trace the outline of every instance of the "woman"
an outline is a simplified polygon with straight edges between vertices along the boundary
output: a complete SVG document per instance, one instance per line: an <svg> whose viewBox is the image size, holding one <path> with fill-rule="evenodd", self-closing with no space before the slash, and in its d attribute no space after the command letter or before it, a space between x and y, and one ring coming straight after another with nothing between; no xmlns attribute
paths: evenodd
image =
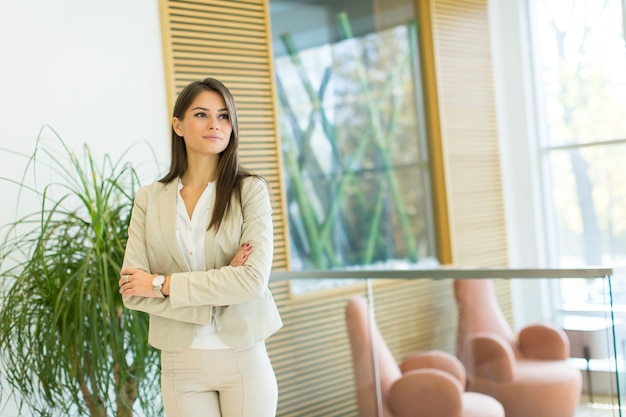
<svg viewBox="0 0 626 417"><path fill-rule="evenodd" d="M169 417L275 417L277 401L277 383L263 341L280 328L282 323L268 285L273 253L273 233L268 186L262 179L242 169L238 161L239 134L235 102L229 90L218 80L208 78L189 84L178 96L173 113L171 159L170 171L158 182L138 190L133 209L123 267L119 284L125 307L150 313L149 343L161 351L161 383L165 413Z"/></svg>

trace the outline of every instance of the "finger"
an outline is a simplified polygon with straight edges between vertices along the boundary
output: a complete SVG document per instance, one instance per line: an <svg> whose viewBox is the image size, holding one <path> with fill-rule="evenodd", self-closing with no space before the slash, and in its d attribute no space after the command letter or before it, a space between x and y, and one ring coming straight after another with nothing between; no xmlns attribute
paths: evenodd
<svg viewBox="0 0 626 417"><path fill-rule="evenodd" d="M126 284L130 283L130 277L132 277L128 274L123 274L118 282L118 286L121 287L125 285Z"/></svg>

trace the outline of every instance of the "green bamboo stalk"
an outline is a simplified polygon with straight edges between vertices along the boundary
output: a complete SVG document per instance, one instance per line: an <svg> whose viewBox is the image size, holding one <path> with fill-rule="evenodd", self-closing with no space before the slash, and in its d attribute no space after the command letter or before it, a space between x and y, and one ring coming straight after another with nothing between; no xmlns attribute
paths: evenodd
<svg viewBox="0 0 626 417"><path fill-rule="evenodd" d="M322 241L328 241L329 235L332 229L334 216L337 215L341 206L346 187L356 178L356 171L353 165L364 155L369 142L368 138L372 136L365 134L363 140L360 141L355 153L349 162L347 168L343 170L343 176L331 200L331 206L329 211L330 215L325 220L322 225L320 235Z"/></svg>
<svg viewBox="0 0 626 417"><path fill-rule="evenodd" d="M370 230L369 236L366 242L366 249L361 261L368 260L368 263L372 261L377 243L383 248L387 245L380 233L376 234L381 223L380 216L383 215L381 205L381 210L374 210L371 215L367 215L377 226ZM389 144L390 153L394 144L392 140L395 136L398 124L397 121L402 108L401 106L402 100L392 100L391 105L389 125L387 129L385 141ZM396 80L398 76L397 73L402 66L401 63L405 58L398 55L391 66L391 70L387 79L383 96L392 96L392 91ZM371 206L371 201L361 200L362 204L365 208Z"/></svg>
<svg viewBox="0 0 626 417"><path fill-rule="evenodd" d="M298 72L300 79L311 102L312 108L306 131L301 135L301 157L306 159L315 122L314 116L315 112L319 112L323 127L335 151L337 140L334 129L329 129L329 124L321 104L323 99L324 86L316 93L311 85L297 51L290 36L286 35L282 37L284 43L292 61ZM340 212L341 204L346 186L354 179L354 171L343 167L344 176L336 186L332 188L330 200L325 207L325 217L321 225L316 225L317 235L312 235L308 232L309 245L313 242L313 246L320 245L321 250L326 256L330 263L334 264L335 258L332 242L329 237L333 225ZM372 106L373 99L369 88L363 89L367 95L371 120L377 125L374 138L378 146L388 157L382 159L387 167L391 167L390 151L394 142L391 138L395 136L399 111L398 101L392 107L388 130L384 133L380 123L382 119L378 108ZM401 216L404 211L404 205L397 202L397 196L401 194L394 175L388 169L386 173L395 203L395 210L398 210ZM384 91L391 90L395 81L395 69L400 66L392 65L389 82ZM363 154L370 137L360 142L360 146L363 151L358 153ZM353 37L348 23L345 33L348 37ZM361 83L367 87L367 81L362 73L360 79ZM408 227L403 227L404 234L409 233L412 228ZM294 172L300 173L304 167L301 161L299 170ZM409 249L409 256L417 251ZM331 189L331 185L326 185L323 189ZM302 191L297 191L296 195L300 195ZM410 236L414 243L414 235ZM325 80L329 79L325 75Z"/></svg>
<svg viewBox="0 0 626 417"><path fill-rule="evenodd" d="M301 217L307 236L310 247L312 260L317 268L322 268L324 261L323 252L319 241L318 228L315 213L308 198L308 194L302 176L302 172L295 156L294 150L296 145L292 136L283 128L281 138L285 143L287 151L283 151L283 162L289 176L290 183L294 191L301 213ZM277 79L278 96L284 100L277 101L283 112L288 104L285 100L280 81Z"/></svg>
<svg viewBox="0 0 626 417"><path fill-rule="evenodd" d="M308 96L312 106L313 111L309 120L313 121L313 116L315 112L319 113L323 129L333 147L333 153L337 155L337 139L335 135L335 130L328 121L324 110L321 104L322 101L323 87L320 89L320 93L316 94L308 77L296 47L290 35L286 34L281 37L284 45L289 55ZM350 178L344 178L334 192L331 192L330 206L326 213L325 220L321 227L318 243L322 245L328 259L332 266L337 266L338 263L336 259L334 248L329 236L341 206L345 185L349 183ZM322 86L324 86L328 79L326 73ZM367 143L364 140L361 145L364 150ZM324 189L329 188L328 184Z"/></svg>
<svg viewBox="0 0 626 417"><path fill-rule="evenodd" d="M323 267L323 253L321 249L317 226L316 217L313 209L307 197L307 190L301 177L296 159L294 157L293 153L287 152L283 154L285 166L290 176L290 182L294 190L299 207L302 214L301 216L308 238L312 258L318 267ZM291 140L290 135L284 134L283 139Z"/></svg>
<svg viewBox="0 0 626 417"><path fill-rule="evenodd" d="M334 126L329 122L319 96L315 91L308 77L307 72L300 58L298 50L290 34L284 34L280 37L284 46L287 51L310 101L313 111L319 113L320 119L322 123L322 127L325 134L329 139L329 141L333 147L333 156L338 156L336 145L336 135Z"/></svg>
<svg viewBox="0 0 626 417"><path fill-rule="evenodd" d="M284 40L288 43L287 47L291 54L292 62L300 68L301 82L305 83L305 89L316 96L315 103L309 116L306 130L302 132L297 122L278 76L277 77L277 88L281 106L290 123L294 136L300 136L300 153L301 157L297 158L297 167L290 167L289 170L296 170L293 174L298 176L301 183L301 173L305 171L305 157L309 154L310 142L315 126L315 113L323 113L322 120L327 120L321 104L330 76L330 71L326 69L318 93L314 92L313 88L307 77L294 45L289 36L285 35ZM307 233L307 239L311 248L315 248L315 253L312 252L313 261L317 268L328 267L335 267L339 265L334 247L328 237L328 233L322 235L324 229L315 223L316 234ZM331 183L325 180L317 161L314 157L308 171L315 170L311 175L320 181L318 189L324 191L331 189ZM324 215L325 223L332 225L336 218L336 211L332 210L332 205L341 202L334 198L323 198L320 194L317 198L324 202L326 206L331 205L331 210L327 210ZM303 204L309 205L309 192L301 196L301 191L295 190L297 200ZM313 225L311 220L302 216L305 224L305 230L312 230ZM336 138L334 136L328 138L336 152ZM295 139L292 135L289 140L293 145L289 147L290 151L295 148ZM334 135L335 130L327 127L324 133ZM307 212L313 212L311 207Z"/></svg>
<svg viewBox="0 0 626 417"><path fill-rule="evenodd" d="M371 94L371 88L369 85L363 63L359 59L356 66L358 79L366 96L366 102L374 135L375 142L378 146L381 152L381 156L387 168L392 167L388 143L384 140L385 136L380 122L382 119L379 111ZM394 202L394 207L398 215L401 230L406 244L409 257L413 258L417 256L417 243L412 231L410 220L406 212L401 192L395 176L391 170L387 170L387 174L391 191L391 195ZM353 34L351 26L346 12L342 12L337 15L337 19L341 35L345 40L353 38Z"/></svg>
<svg viewBox="0 0 626 417"><path fill-rule="evenodd" d="M283 34L281 37L283 44L289 55L290 59L296 70L301 83L305 90L309 99L312 108L309 118L309 122L305 134L302 138L302 146L300 150L303 159L309 154L310 144L315 125L315 114L319 115L323 130L331 146L334 161L340 161L335 128L329 121L322 104L323 100L323 96L330 77L330 70L326 69L319 91L316 92L309 78L306 70L300 58L299 52L290 34ZM318 232L315 244L323 246L326 257L331 267L338 265L335 251L331 242L325 239L328 237L321 239ZM320 181L324 181L324 183L320 183L318 189L322 191L331 189L331 183L325 180L319 165L316 161L312 166L312 170L317 170L312 175ZM325 213L324 218L328 220L332 223L337 219L333 216L333 212L326 210L326 206L333 203L333 198L323 198L325 194L318 194L318 199L324 202L325 208ZM301 163L301 170L305 169ZM284 100L287 106L287 100Z"/></svg>
<svg viewBox="0 0 626 417"><path fill-rule="evenodd" d="M372 263L374 256L376 244L380 231L380 227L382 219L382 215L384 199L384 193L381 189L378 194L372 216L372 220L369 225L369 230L364 251L363 250L362 263L366 265Z"/></svg>

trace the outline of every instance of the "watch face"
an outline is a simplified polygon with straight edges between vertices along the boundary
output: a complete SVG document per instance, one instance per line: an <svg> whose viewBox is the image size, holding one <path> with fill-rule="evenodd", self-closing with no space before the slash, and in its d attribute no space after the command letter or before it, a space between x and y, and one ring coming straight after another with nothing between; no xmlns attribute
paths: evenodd
<svg viewBox="0 0 626 417"><path fill-rule="evenodd" d="M153 279L153 286L159 286L163 285L163 284L165 280L165 276L161 275L159 275Z"/></svg>

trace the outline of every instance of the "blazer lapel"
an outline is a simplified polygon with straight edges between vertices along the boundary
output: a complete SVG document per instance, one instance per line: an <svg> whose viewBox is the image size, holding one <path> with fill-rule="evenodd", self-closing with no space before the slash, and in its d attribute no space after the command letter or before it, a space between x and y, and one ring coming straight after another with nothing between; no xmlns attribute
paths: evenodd
<svg viewBox="0 0 626 417"><path fill-rule="evenodd" d="M164 239L164 243L177 265L181 271L189 271L179 247L176 231L177 188L177 183L175 180L165 185L159 197L159 204L158 209L160 226Z"/></svg>

